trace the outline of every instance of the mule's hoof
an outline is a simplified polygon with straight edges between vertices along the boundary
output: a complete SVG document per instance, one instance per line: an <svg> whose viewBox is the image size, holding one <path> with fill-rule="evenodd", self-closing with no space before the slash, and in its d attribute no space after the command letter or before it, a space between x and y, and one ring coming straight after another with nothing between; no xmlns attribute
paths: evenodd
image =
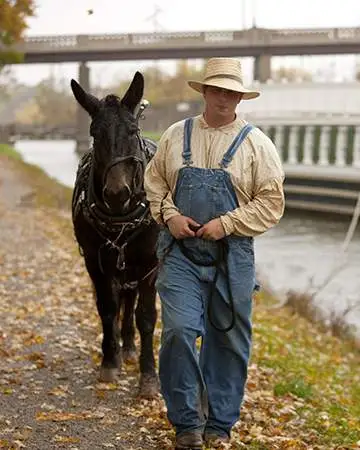
<svg viewBox="0 0 360 450"><path fill-rule="evenodd" d="M128 364L135 364L137 361L137 354L135 350L131 350L123 349L123 361Z"/></svg>
<svg viewBox="0 0 360 450"><path fill-rule="evenodd" d="M159 383L158 379L156 375L146 374L142 374L140 378L138 396L142 398L151 399L155 397L156 397L159 392Z"/></svg>
<svg viewBox="0 0 360 450"><path fill-rule="evenodd" d="M119 373L119 369L117 368L101 367L100 370L100 377L99 377L101 382L109 383L111 382L115 382Z"/></svg>

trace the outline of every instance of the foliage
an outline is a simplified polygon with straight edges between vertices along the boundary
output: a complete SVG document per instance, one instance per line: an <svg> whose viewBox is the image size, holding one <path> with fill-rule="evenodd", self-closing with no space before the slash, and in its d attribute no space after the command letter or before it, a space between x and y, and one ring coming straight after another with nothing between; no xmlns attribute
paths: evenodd
<svg viewBox="0 0 360 450"><path fill-rule="evenodd" d="M67 126L76 121L76 104L69 88L69 79L56 79L51 76L38 84L36 96L25 104L18 110L16 120L20 123L33 123L45 125L50 127ZM201 96L187 86L187 80L192 78L197 79L201 78L201 73L202 69L196 69L185 62L181 61L175 74L171 75L165 73L161 71L156 67L151 67L143 71L145 79L145 88L144 97L149 100L152 106L170 103L175 103L184 101L201 100ZM105 89L94 86L91 88L91 92L98 97L102 97L110 93L114 93L122 96L127 89L131 81L130 78L115 85L109 86ZM9 80L6 94L7 100L11 97L11 93L17 91L16 84L13 80ZM155 136L155 141L159 136Z"/></svg>
<svg viewBox="0 0 360 450"><path fill-rule="evenodd" d="M9 156L15 159L22 159L21 155L17 152L10 146L5 144L1 144L0 142L0 155L4 155Z"/></svg>
<svg viewBox="0 0 360 450"><path fill-rule="evenodd" d="M199 69L189 64L187 60L182 60L177 62L176 72L172 75L166 73L162 71L155 65L144 70L143 73L145 80L145 89L144 96L151 104L156 105L177 102L183 102L200 99L200 95L188 87L187 80L192 79L200 79L203 72L203 67ZM124 93L129 84L130 80L124 80L119 86L115 87L116 91L119 95Z"/></svg>
<svg viewBox="0 0 360 450"><path fill-rule="evenodd" d="M27 27L26 21L28 17L32 17L35 12L35 5L34 0L0 0L0 67L9 62L21 62L21 55L18 54L10 49L11 46L22 39L23 34Z"/></svg>
<svg viewBox="0 0 360 450"><path fill-rule="evenodd" d="M142 132L142 134L145 138L146 138L150 139L156 142L159 141L161 134L161 133L146 131Z"/></svg>
<svg viewBox="0 0 360 450"><path fill-rule="evenodd" d="M68 87L66 84L65 80L61 80L58 84L52 76L39 84L37 88L36 103L38 107L40 117L38 118L40 123L50 126L56 126L70 123L74 120L76 105Z"/></svg>

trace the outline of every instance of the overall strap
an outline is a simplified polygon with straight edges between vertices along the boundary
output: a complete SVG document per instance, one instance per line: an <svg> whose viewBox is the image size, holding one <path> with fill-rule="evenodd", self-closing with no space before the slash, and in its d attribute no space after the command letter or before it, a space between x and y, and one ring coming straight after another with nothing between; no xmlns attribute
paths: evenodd
<svg viewBox="0 0 360 450"><path fill-rule="evenodd" d="M226 152L223 157L220 163L220 167L224 168L228 167L228 166L233 158L237 150L248 134L254 127L253 125L249 124L247 124L247 125L243 127L239 133L235 138Z"/></svg>
<svg viewBox="0 0 360 450"><path fill-rule="evenodd" d="M184 165L188 166L192 164L193 163L191 159L191 136L193 124L193 118L188 118L185 120L184 129L183 151L182 153L183 161Z"/></svg>

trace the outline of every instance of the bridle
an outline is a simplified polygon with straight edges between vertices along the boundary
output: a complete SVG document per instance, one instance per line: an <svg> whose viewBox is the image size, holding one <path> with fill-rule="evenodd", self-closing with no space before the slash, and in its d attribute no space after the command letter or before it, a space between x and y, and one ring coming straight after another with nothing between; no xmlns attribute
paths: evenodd
<svg viewBox="0 0 360 450"><path fill-rule="evenodd" d="M135 196L141 197L145 197L145 192L143 190L136 192L136 187L135 185L137 177L138 171L141 170L141 180L145 172L145 169L147 164L151 158L147 151L144 141L141 137L140 134L139 120L144 118L143 111L149 106L149 102L144 99L141 103L138 111L135 116L135 120L137 127L136 136L140 150L141 157L134 155L130 155L117 157L110 161L103 171L102 182L103 189L104 189L109 171L114 167L127 161L131 161L135 162L136 167L133 178L133 186L132 186ZM103 204L106 204L104 197L104 191L102 191L102 200ZM134 194L129 198L134 197Z"/></svg>
<svg viewBox="0 0 360 450"><path fill-rule="evenodd" d="M81 208L85 218L93 227L99 235L104 241L98 251L98 258L100 269L103 270L101 252L106 247L117 250L118 255L116 267L121 271L126 270L125 263L125 249L129 243L133 241L145 228L155 223L152 219L148 202L145 198L145 193L142 189L134 195L139 197L133 209L125 215L112 215L104 204L103 199L99 198L95 190L94 183L94 153L91 149L83 158L78 171L77 180L83 179L83 184L74 190L73 203L73 215L76 216ZM153 153L149 149L140 135L139 126L136 134L140 147L140 156L132 155L118 157L111 161L105 168L102 179L103 185L108 173L114 166L128 160L135 161L138 170L142 170L142 175L144 174L146 165L151 158ZM142 115L143 110L148 106L148 102L143 101L135 118L137 124ZM147 278L156 268L156 267L143 277L143 279ZM133 288L137 286L125 286L128 288Z"/></svg>
<svg viewBox="0 0 360 450"><path fill-rule="evenodd" d="M109 210L104 199L103 190L101 191L102 198L99 198L95 190L94 181L95 153L93 153L90 176L88 182L88 198L93 214L98 216L102 221L106 221L114 225L118 224L123 225L143 216L145 211L150 215L148 202L145 199L145 191L142 189L136 191L136 176L139 170L141 170L141 175L140 179L142 179L145 172L146 166L152 156L149 152L140 134L139 121L143 116L143 112L149 104L148 100L143 100L135 117L137 128L136 135L139 147L138 153L142 156L134 155L119 156L110 161L104 169L101 182L104 188L106 181L109 172L113 167L126 161L131 161L135 162L136 168L133 179L132 194L129 200L135 200L135 205L132 211L124 215L112 214Z"/></svg>

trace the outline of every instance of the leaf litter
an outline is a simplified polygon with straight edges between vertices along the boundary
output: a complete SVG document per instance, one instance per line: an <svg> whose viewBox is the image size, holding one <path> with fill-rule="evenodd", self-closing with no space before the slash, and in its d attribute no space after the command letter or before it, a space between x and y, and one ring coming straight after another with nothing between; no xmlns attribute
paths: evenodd
<svg viewBox="0 0 360 450"><path fill-rule="evenodd" d="M35 207L19 205L12 196L10 203L5 200L9 197L4 186L9 190L9 165L0 158L0 175L7 176L8 182L0 184L0 264L0 448L45 450L52 449L148 449L168 450L173 448L174 433L166 418L166 409L160 394L155 400L139 400L136 395L138 376L137 364L124 366L116 383L100 383L97 378L101 359L101 329L89 280L71 232L70 216L49 207ZM289 392L277 396L273 388L277 370L265 364L258 364L257 360L271 359L271 354L266 349L266 335L254 329L259 336L253 352L262 354L251 363L241 420L235 426L231 444L222 448L325 450L360 448L360 441L345 445L322 443L321 427L329 428L333 426L326 412L319 416L319 427L308 427L307 420L312 406L306 398ZM161 329L158 323L154 340L158 348ZM352 426L357 427L359 423L354 420ZM20 181L13 176L13 184Z"/></svg>

